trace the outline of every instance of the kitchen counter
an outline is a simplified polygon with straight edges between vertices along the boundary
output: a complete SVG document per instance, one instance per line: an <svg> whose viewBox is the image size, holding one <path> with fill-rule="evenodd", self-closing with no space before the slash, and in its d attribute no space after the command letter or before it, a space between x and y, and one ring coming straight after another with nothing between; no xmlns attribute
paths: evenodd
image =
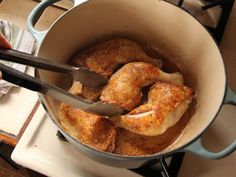
<svg viewBox="0 0 236 177"><path fill-rule="evenodd" d="M35 111L38 107L39 103L37 102L38 98L37 94L26 89L20 87L11 89L10 93L1 98L0 101L1 108L0 113L1 114L0 121L0 141L2 141L13 146L15 146L33 116ZM21 28L26 29L26 21L28 16L31 11L38 3L38 1L28 0L2 0L0 3L0 19L12 22ZM45 12L47 16L43 15L36 27L37 29L42 30L47 28L53 22L63 13L65 12L70 4L69 1L64 1L64 3L61 3L56 6L48 8ZM33 69L29 67L27 73L33 75ZM27 101L23 100L28 97Z"/></svg>

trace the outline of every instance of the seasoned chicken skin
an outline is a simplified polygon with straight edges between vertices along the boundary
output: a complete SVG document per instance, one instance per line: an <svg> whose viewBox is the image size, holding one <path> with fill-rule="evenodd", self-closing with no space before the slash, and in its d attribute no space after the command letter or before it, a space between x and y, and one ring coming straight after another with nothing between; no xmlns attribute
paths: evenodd
<svg viewBox="0 0 236 177"><path fill-rule="evenodd" d="M139 105L142 97L142 88L146 86L150 85L158 81L163 81L181 84L183 83L183 78L181 74L177 72L175 73L169 74L162 71L157 67L151 64L142 62L133 62L127 64L120 69L115 73L111 77L107 85L103 90L100 98L101 100L109 103L113 103L119 106L125 110L130 111Z"/></svg>
<svg viewBox="0 0 236 177"><path fill-rule="evenodd" d="M86 99L96 102L99 97L100 97L102 89L102 87L97 88L87 87L83 86L79 81L73 81L71 88L69 91L70 93L78 95L85 98Z"/></svg>
<svg viewBox="0 0 236 177"><path fill-rule="evenodd" d="M176 124L185 112L187 109L192 99L193 95L193 90L183 85L164 82L156 82L152 87L150 91L149 90L148 100L147 104L142 105L125 115L117 116L112 119L114 124L118 127L121 127L132 132L139 134L150 136L154 136L159 135L163 133L170 127Z"/></svg>
<svg viewBox="0 0 236 177"><path fill-rule="evenodd" d="M121 38L117 38L98 45L82 52L74 56L70 63L75 66L82 66L101 74L107 77L111 77L108 84L104 87L98 88L92 88L84 87L79 81L74 81L72 86L69 92L82 96L90 100L96 101L100 98L103 101L116 104L130 112L125 115L115 116L110 119L87 112L64 103L61 103L59 121L64 130L79 141L101 151L105 151L125 155L146 155L158 152L165 148L174 141L176 137L180 134L187 121L185 120L186 114L182 116L188 107L193 95L193 90L183 85L183 76L178 72L169 74L162 71L158 68L163 64L161 60L155 59L150 57L144 52L143 48L133 41ZM139 106L141 104L142 92L142 88L153 85L150 90L148 96L148 101Z"/></svg>
<svg viewBox="0 0 236 177"><path fill-rule="evenodd" d="M156 66L160 67L161 63L161 60L159 60L149 57L143 50L141 46L134 42L133 41L121 38L117 38L112 40L111 40L95 46L76 55L72 58L72 65L79 66L87 67L87 68L105 76L110 77L116 68L117 66L135 61L140 61L154 64Z"/></svg>
<svg viewBox="0 0 236 177"><path fill-rule="evenodd" d="M115 147L115 143L116 131L114 125L108 120L101 116L96 115L91 113L88 113L80 109L74 107L70 105L63 103L61 103L60 108L60 123L64 130L70 134L72 136L81 142L91 146L96 149L102 151L112 152L113 151ZM70 92L74 94L81 94L81 84L78 82L74 82L72 88L71 86Z"/></svg>

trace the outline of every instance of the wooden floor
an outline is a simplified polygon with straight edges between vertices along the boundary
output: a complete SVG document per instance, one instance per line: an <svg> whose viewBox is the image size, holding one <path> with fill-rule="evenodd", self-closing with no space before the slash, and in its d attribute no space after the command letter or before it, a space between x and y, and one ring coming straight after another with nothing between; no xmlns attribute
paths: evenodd
<svg viewBox="0 0 236 177"><path fill-rule="evenodd" d="M0 177L45 177L45 176L31 170L23 168L24 167L19 166L18 165L19 169L16 169L9 164L2 158L0 156Z"/></svg>

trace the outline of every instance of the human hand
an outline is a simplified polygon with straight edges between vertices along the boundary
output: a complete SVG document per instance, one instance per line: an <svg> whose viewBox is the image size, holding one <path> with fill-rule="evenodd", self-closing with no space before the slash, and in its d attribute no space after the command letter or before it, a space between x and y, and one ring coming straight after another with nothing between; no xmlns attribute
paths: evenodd
<svg viewBox="0 0 236 177"><path fill-rule="evenodd" d="M0 33L0 47L7 48L11 48L12 47L8 40L6 39L2 33ZM0 80L2 77L1 71L0 70Z"/></svg>
<svg viewBox="0 0 236 177"><path fill-rule="evenodd" d="M0 34L0 47L9 48L11 48L12 47L10 43L9 42L1 32Z"/></svg>

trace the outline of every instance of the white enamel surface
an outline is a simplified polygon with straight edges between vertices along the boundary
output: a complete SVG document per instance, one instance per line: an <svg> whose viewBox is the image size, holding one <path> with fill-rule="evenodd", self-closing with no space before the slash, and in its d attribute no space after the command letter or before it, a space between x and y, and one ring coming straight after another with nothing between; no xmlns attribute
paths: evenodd
<svg viewBox="0 0 236 177"><path fill-rule="evenodd" d="M103 40L112 36L127 36L140 42L161 48L176 56L171 59L179 65L183 72L188 76L187 80L190 80L190 85L193 86L196 92L196 109L190 120L182 137L169 150L179 147L187 143L194 138L206 128L213 119L221 104L224 95L225 81L225 73L220 54L216 45L204 28L195 20L185 12L163 1L151 0L147 1L143 0L121 0L117 1L109 0L94 0L74 8L57 21L51 28L43 41L38 53L39 56L50 59L55 59L62 62L66 61L73 53L91 44L95 43L99 40ZM40 71L40 78L48 82L55 83L55 75ZM59 110L53 106L53 101L46 103L56 117Z"/></svg>

